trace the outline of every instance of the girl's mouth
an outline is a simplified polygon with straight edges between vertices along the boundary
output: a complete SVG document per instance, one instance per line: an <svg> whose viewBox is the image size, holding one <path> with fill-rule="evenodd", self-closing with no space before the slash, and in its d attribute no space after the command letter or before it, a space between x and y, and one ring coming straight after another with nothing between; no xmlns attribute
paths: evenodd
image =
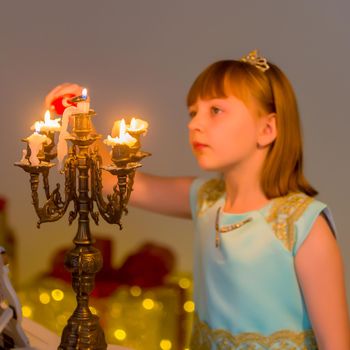
<svg viewBox="0 0 350 350"><path fill-rule="evenodd" d="M192 146L194 150L202 150L207 147L208 147L208 145L200 143L195 141L195 142L192 143Z"/></svg>

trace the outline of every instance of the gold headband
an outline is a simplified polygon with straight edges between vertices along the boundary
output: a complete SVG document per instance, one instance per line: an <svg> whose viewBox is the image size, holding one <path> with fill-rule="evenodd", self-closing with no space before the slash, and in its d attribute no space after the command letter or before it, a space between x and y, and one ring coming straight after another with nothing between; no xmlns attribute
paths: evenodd
<svg viewBox="0 0 350 350"><path fill-rule="evenodd" d="M253 50L255 51L251 51L248 55L241 58L240 61L248 63L254 66L263 72L264 72L270 68L270 67L267 62L267 59L261 56L259 56L258 51L259 50Z"/></svg>

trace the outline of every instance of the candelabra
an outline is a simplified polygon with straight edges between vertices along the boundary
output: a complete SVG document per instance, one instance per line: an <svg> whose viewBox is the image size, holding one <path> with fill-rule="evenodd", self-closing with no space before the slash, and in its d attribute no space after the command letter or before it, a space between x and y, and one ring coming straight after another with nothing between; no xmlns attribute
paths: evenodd
<svg viewBox="0 0 350 350"><path fill-rule="evenodd" d="M121 143L113 144L112 153L112 164L104 167L97 147L93 147L94 142L102 136L93 132L91 119L95 114L93 110L89 108L75 108L71 116L74 121L72 132L64 137L71 143L62 171L65 179L64 198L61 194L60 183L50 192L49 179L49 171L55 164L51 162L56 156L54 132L46 130L47 141L37 154L37 161L32 161L33 147L28 147L21 161L14 164L30 174L30 182L33 204L38 217L38 227L43 223L56 221L63 217L72 202L75 207L70 211L68 220L70 225L78 216L78 228L73 242L75 246L66 254L64 264L66 269L70 271L72 276L72 287L76 295L77 305L63 331L59 349L107 349L104 333L96 315L92 314L89 308L89 296L94 287L95 274L101 269L103 263L100 251L93 247L89 216L98 224L100 215L107 223L119 225L122 229L121 219L123 214L127 214L127 206L132 190L136 168L141 167L140 160L151 154L140 150L140 135L144 132L136 129L127 132L136 140L132 146ZM116 184L113 188L112 193L105 197L102 192L103 183L102 178L102 169L117 177ZM38 190L40 174L42 176L46 202L40 207ZM72 101L83 104L86 98L78 97ZM28 142L28 139L22 140Z"/></svg>

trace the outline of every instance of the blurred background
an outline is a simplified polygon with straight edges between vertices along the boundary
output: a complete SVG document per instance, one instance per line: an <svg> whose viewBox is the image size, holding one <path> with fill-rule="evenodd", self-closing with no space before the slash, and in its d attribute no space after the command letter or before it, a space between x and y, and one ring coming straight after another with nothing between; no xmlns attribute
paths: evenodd
<svg viewBox="0 0 350 350"><path fill-rule="evenodd" d="M303 125L307 178L320 191L319 199L329 204L338 228L338 238L344 257L349 298L350 284L350 239L348 226L350 163L348 152L350 148L350 119L348 113L350 70L348 63L350 28L347 16L350 10L350 4L347 0L281 1L208 1L121 0L87 1L0 0L0 147L1 172L0 195L7 202L2 209L6 227L13 229L9 247L15 247L14 273L17 285L31 286L38 276L50 270L59 249L70 246L76 230L75 223L69 228L67 216L58 222L36 228L36 216L32 206L28 175L12 165L20 159L23 146L21 138L31 135L30 127L34 121L44 118L44 96L55 86L64 82L77 83L88 88L92 106L98 114L93 120L97 131L105 136L110 133L114 121L122 115L137 115L150 123L149 133L143 139L143 149L154 154L143 161L143 171L161 175L202 175L191 153L187 138L188 115L185 103L186 92L198 73L215 60L238 58L256 48L271 61L279 65L291 80L298 99ZM124 219L123 231L102 222L98 228L92 224L93 235L107 241L111 266L122 266L128 257L141 249L144 242L151 242L173 256L171 273L178 276L178 280L190 278L192 267L193 234L191 221L165 217L133 208ZM170 349L168 343L158 343L154 348ZM51 182L60 181L60 175L51 175Z"/></svg>

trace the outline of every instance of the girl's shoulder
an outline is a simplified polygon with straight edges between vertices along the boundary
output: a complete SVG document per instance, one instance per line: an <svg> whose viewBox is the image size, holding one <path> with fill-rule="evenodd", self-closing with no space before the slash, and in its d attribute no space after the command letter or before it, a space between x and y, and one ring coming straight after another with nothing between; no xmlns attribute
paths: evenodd
<svg viewBox="0 0 350 350"><path fill-rule="evenodd" d="M219 178L213 178L209 179L203 178L196 178L193 182L191 186L190 192L190 196L192 212L193 217L197 216L201 213L207 209L211 207L224 195L225 191L225 184L223 179Z"/></svg>
<svg viewBox="0 0 350 350"><path fill-rule="evenodd" d="M293 192L285 196L272 199L270 208L266 214L266 220L270 225L276 237L281 241L285 248L295 255L298 250L309 234L314 223L319 215L323 215L327 221L334 234L335 234L335 225L330 211L326 204L301 192Z"/></svg>
<svg viewBox="0 0 350 350"><path fill-rule="evenodd" d="M288 251L295 255L298 250L307 237L314 223L319 215L323 215L335 235L336 230L333 218L327 205L313 197L309 196L302 192L292 192L287 195L271 199L270 204L263 208L261 211L262 216L268 224L276 237ZM191 188L190 195L192 215L194 219L202 216L220 200L225 195L225 184L222 178L213 178L209 179L201 178L196 178L193 182Z"/></svg>

